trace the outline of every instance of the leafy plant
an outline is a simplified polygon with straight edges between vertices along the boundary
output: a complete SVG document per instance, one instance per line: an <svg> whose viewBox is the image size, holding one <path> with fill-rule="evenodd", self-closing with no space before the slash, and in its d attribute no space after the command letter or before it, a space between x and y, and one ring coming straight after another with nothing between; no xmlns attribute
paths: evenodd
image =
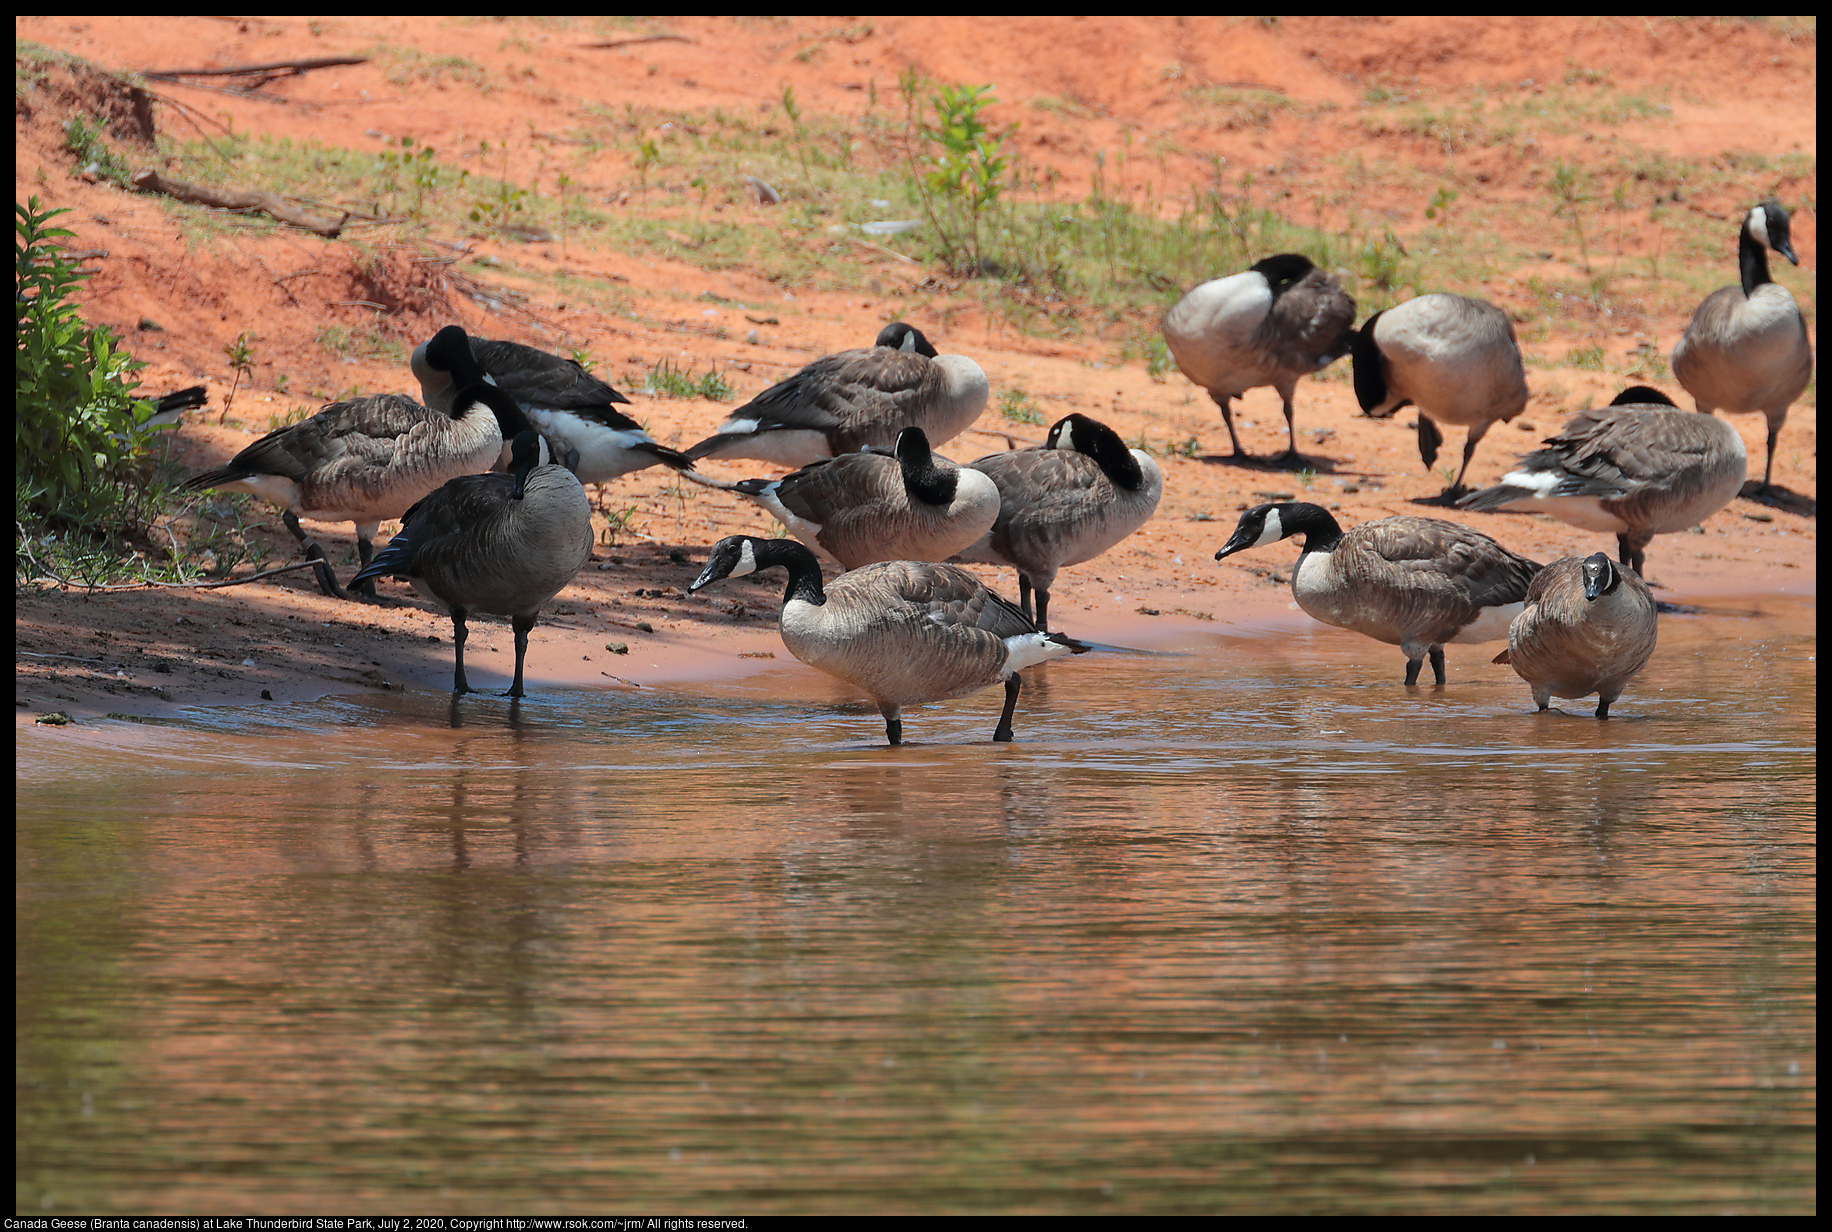
<svg viewBox="0 0 1832 1232"><path fill-rule="evenodd" d="M235 373L230 392L226 395L223 413L219 418L219 423L225 420L240 384L245 379L252 380L254 360L250 343L252 336L251 331L241 331L234 340L223 347L224 355Z"/></svg>
<svg viewBox="0 0 1832 1232"><path fill-rule="evenodd" d="M1022 386L1011 386L1001 391L998 400L1000 413L1010 421L1041 425L1045 422L1041 409L1035 400Z"/></svg>
<svg viewBox="0 0 1832 1232"><path fill-rule="evenodd" d="M952 270L976 276L985 271L981 242L981 218L998 200L1010 181L1008 157L1001 153L1005 137L990 134L981 113L996 100L987 94L993 86L940 85L925 105L917 99L923 80L910 69L900 78L911 126L922 140L921 152L909 152L913 180L925 212L944 245L944 259Z"/></svg>
<svg viewBox="0 0 1832 1232"><path fill-rule="evenodd" d="M145 425L156 409L131 393L140 384L133 374L143 365L126 354L112 330L86 325L71 298L77 285L90 275L67 258L53 241L74 235L48 222L68 209L45 210L36 197L16 205L16 512L24 520L46 520L81 528L112 527L138 518L148 477L139 461L153 430Z"/></svg>
<svg viewBox="0 0 1832 1232"><path fill-rule="evenodd" d="M76 156L80 170L89 170L120 187L127 188L130 169L125 161L108 146L105 139L106 124L81 115L74 115L64 122L65 147Z"/></svg>

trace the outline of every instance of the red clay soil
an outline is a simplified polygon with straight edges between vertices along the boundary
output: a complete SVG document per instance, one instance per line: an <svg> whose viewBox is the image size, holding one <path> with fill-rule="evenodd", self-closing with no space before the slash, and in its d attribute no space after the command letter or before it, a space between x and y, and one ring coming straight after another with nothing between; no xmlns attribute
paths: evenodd
<svg viewBox="0 0 1832 1232"><path fill-rule="evenodd" d="M1341 228L1351 211L1413 237L1426 229L1417 192L1363 177L1345 194L1341 154L1437 172L1454 159L1465 193L1512 203L1566 254L1460 290L1509 305L1528 275L1576 272L1561 223L1550 221L1544 169L1553 158L1581 161L1625 141L1678 158L1757 150L1769 159L1816 150L1816 37L1767 22L1574 18L1083 18L663 19L638 27L406 18L230 19L133 15L16 18L16 35L120 72L215 67L406 48L479 66L488 88L462 77L389 81L390 57L280 80L247 97L155 82L157 91L232 129L374 151L403 134L446 151L507 143L507 179L552 191L550 152L585 109L676 108L778 115L785 85L808 116L847 117L895 104L899 73L996 86L995 127L1018 122L1023 158L1055 172L1063 199L1083 197L1098 170L1133 197L1172 201L1213 180L1253 172L1259 198L1295 222ZM1316 459L1314 479L1232 462L1214 405L1179 374L1153 382L1140 361L1115 363L1118 338L1035 338L987 317L971 287L886 255L858 294L779 284L743 267L718 271L584 243L443 237L527 269L615 281L632 307L620 315L571 302L537 279L520 300L480 285L373 230L330 241L296 230L191 242L161 202L75 177L60 124L99 97L79 80L55 77L16 105L16 197L70 208L71 248L97 251L84 311L124 335L151 392L205 383L210 407L180 428L173 446L191 469L217 464L266 429L266 419L357 390L417 392L404 363L339 356L319 340L327 326L376 331L407 349L447 322L560 350L585 345L626 383L666 357L695 370L717 365L744 399L818 355L867 342L887 319L908 319L986 368L995 392L1020 382L1051 420L1076 409L1162 447L1196 437L1195 457L1161 452L1166 494L1153 522L1102 559L1063 571L1050 611L1060 628L1109 642L1173 634L1178 623L1288 619L1291 544L1213 562L1240 509L1283 493L1329 505L1346 525L1398 513L1461 518L1539 560L1609 548L1614 541L1533 516L1482 516L1420 505L1443 486L1419 464L1408 410L1388 422L1361 418L1344 370L1298 386L1299 446ZM228 589L95 592L32 585L17 592L17 714L160 713L184 706L317 696L358 687L448 687L451 624L395 583L380 607L324 599L306 572ZM685 596L708 545L726 533L771 533L775 524L752 505L646 470L612 484L609 506L638 512L542 617L529 659L530 691L564 682L626 687L743 671L741 655L786 657L774 633L775 583L740 582ZM1792 409L1774 464L1781 499L1739 498L1694 532L1656 539L1648 568L1672 599L1816 590L1816 407ZM1363 124L1357 106L1374 88L1420 94L1574 79L1635 91L1684 84L1665 115L1547 140L1538 158L1508 156ZM1622 375L1553 365L1530 367L1527 413L1489 433L1469 472L1472 484L1492 482L1586 398L1604 404L1628 381ZM1776 192L1791 206L1801 267L1776 270L1813 318L1816 182L1765 173L1670 205L1724 220L1717 266L1734 281L1736 220L1751 201ZM1570 320L1525 349L1548 362L1595 343L1617 368L1645 341L1664 356L1685 326L1685 311L1646 311L1608 320L1575 305ZM635 172L629 148L606 148L573 173L593 209L646 210L671 199ZM636 413L668 444L697 441L736 404L637 396ZM1263 455L1284 446L1277 395L1259 388L1236 405L1244 446ZM1231 125L1191 99L1261 86L1294 103L1259 123ZM992 410L945 451L962 460L1042 437ZM475 623L472 679L490 685L512 665L507 622ZM235 396L235 425L219 423L232 378L223 347L252 330L259 364ZM188 139L200 130L182 109L159 101L150 113L160 132ZM350 525L313 524L335 560L355 560ZM1765 451L1762 420L1732 416L1756 468ZM1651 230L1644 207L1628 215L1627 252L1645 252ZM660 34L677 37L600 49L585 44ZM1010 572L986 569L1004 592L1016 590ZM767 226L767 205L733 205Z"/></svg>

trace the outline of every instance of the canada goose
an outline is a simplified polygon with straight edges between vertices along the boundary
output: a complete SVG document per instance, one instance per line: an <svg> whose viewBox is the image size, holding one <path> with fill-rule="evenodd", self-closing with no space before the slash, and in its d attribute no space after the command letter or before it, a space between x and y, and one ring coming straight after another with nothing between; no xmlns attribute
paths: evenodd
<svg viewBox="0 0 1832 1232"><path fill-rule="evenodd" d="M1506 509L1546 513L1576 528L1617 534L1620 562L1643 574L1646 546L1656 534L1686 531L1729 503L1739 491L1746 475L1746 451L1740 435L1727 423L1713 416L1681 411L1660 391L1637 385L1621 392L1607 408L1579 412L1541 449L1527 456L1497 485L1462 497L1458 506L1478 511Z"/></svg>
<svg viewBox="0 0 1832 1232"><path fill-rule="evenodd" d="M204 406L207 400L206 386L199 385L172 392L152 400L155 405L155 412L141 427L152 427L179 423L185 411Z"/></svg>
<svg viewBox="0 0 1832 1232"><path fill-rule="evenodd" d="M541 608L575 577L592 552L591 508L579 479L563 465L547 461L546 443L532 430L513 439L509 471L455 477L414 505L405 515L402 530L357 576L353 584L384 576L405 577L420 594L448 609L453 623L455 652L454 693L470 693L464 666L467 615L476 611L511 616L516 663L513 682L505 696L521 698L528 637Z"/></svg>
<svg viewBox="0 0 1832 1232"><path fill-rule="evenodd" d="M1306 535L1302 552L1292 572L1292 591L1300 608L1317 620L1400 646L1408 661L1405 685L1415 685L1425 656L1429 655L1437 686L1446 683L1443 645L1499 640L1507 636L1508 623L1520 609L1532 578L1543 566L1504 548L1492 539L1458 523L1410 516L1389 517L1344 531L1329 512L1313 503L1262 504L1243 513L1232 537L1216 554L1216 560L1294 535Z"/></svg>
<svg viewBox="0 0 1832 1232"><path fill-rule="evenodd" d="M1000 493L1000 511L989 532L958 554L955 559L1013 566L1018 571L1021 610L1030 615L1032 589L1036 590L1036 623L1046 629L1049 591L1060 568L1096 558L1140 528L1154 513L1163 491L1162 473L1154 460L1140 450L1129 450L1116 431L1078 412L1053 424L1042 447L988 455L969 464L990 477Z"/></svg>
<svg viewBox="0 0 1832 1232"><path fill-rule="evenodd" d="M431 409L403 395L386 394L330 404L302 422L274 430L242 450L226 465L185 480L183 488L248 492L283 508L285 524L305 548L307 559L319 561L317 575L323 593L338 598L351 597L339 587L321 549L300 526L298 516L355 523L361 564L366 567L373 558L372 540L381 521L400 517L408 508L451 478L488 469L498 458L504 439L530 426L513 400L490 384L473 384L459 392L447 413ZM363 592L375 598L372 581Z"/></svg>
<svg viewBox="0 0 1832 1232"><path fill-rule="evenodd" d="M1607 719L1609 707L1630 680L1644 668L1655 648L1657 633L1656 605L1648 588L1636 573L1611 561L1606 553L1598 552L1587 558L1567 557L1551 563L1536 576L1528 590L1524 609L1514 618L1508 632L1509 647L1492 661L1509 664L1530 687L1540 712L1547 710L1551 696L1575 699L1598 693L1597 719Z"/></svg>
<svg viewBox="0 0 1832 1232"><path fill-rule="evenodd" d="M938 355L921 331L899 321L883 328L872 348L845 351L823 357L761 393L731 414L714 435L685 450L687 458L752 459L795 467L871 445L890 447L903 426L921 426L932 446L938 446L968 428L984 409L990 388L979 364L962 356Z"/></svg>
<svg viewBox="0 0 1832 1232"><path fill-rule="evenodd" d="M635 421L612 406L630 400L573 361L516 342L471 338L459 327L449 325L413 352L410 363L428 405L444 411L460 386L484 379L508 392L560 459L577 451L576 476L584 483L603 483L632 471L663 464L680 470L693 465L681 452L659 444Z"/></svg>
<svg viewBox="0 0 1832 1232"><path fill-rule="evenodd" d="M1358 402L1368 417L1387 418L1409 403L1418 407L1418 450L1428 472L1435 462L1443 438L1435 422L1468 427L1462 463L1446 497L1462 495L1462 481L1476 447L1493 423L1510 421L1524 410L1529 396L1513 324L1505 311L1478 299L1434 292L1371 316L1353 336L1351 347L1353 381Z"/></svg>
<svg viewBox="0 0 1832 1232"><path fill-rule="evenodd" d="M988 532L1000 512L1000 493L990 477L932 453L922 428L906 427L898 435L894 455L874 448L812 463L778 480L748 479L730 486L768 511L803 543L849 570L872 562L888 560L942 561Z"/></svg>
<svg viewBox="0 0 1832 1232"><path fill-rule="evenodd" d="M1270 461L1295 465L1303 461L1296 448L1292 400L1298 378L1320 370L1349 351L1356 303L1337 283L1301 254L1282 254L1259 261L1246 272L1198 284L1164 315L1161 327L1169 350L1186 377L1206 390L1220 409L1236 458L1245 458L1231 416L1231 401L1253 387L1272 386L1280 395L1288 428L1288 450Z"/></svg>
<svg viewBox="0 0 1832 1232"><path fill-rule="evenodd" d="M694 593L717 580L782 565L790 575L780 614L780 634L787 649L799 660L862 689L880 706L889 745L902 743L902 706L961 697L1004 680L1007 698L993 741L1010 742L1021 671L1029 666L1090 648L1062 634L1045 632L965 570L944 564L906 561L877 562L844 574L823 588L820 565L810 549L793 540L730 536L714 544L705 567L688 589Z"/></svg>
<svg viewBox="0 0 1832 1232"><path fill-rule="evenodd" d="M1805 390L1813 372L1813 354L1803 317L1790 291L1770 279L1766 248L1772 248L1797 266L1798 259L1790 244L1790 215L1776 200L1769 199L1749 209L1738 236L1741 285L1716 289L1699 305L1670 357L1675 378L1694 398L1698 411L1763 412L1767 421L1767 453L1762 490L1770 491L1775 444L1791 403Z"/></svg>

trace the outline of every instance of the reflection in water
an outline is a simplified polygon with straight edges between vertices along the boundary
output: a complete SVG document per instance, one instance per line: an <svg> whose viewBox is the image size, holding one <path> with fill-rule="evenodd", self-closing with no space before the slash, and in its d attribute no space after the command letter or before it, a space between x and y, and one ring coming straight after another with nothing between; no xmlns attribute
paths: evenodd
<svg viewBox="0 0 1832 1232"><path fill-rule="evenodd" d="M424 1212L579 1211L1807 1211L1815 1206L1814 644L1809 613L1729 629L1679 625L1609 722L1536 713L1510 672L1465 664L1442 693L1368 680L1365 643L1328 632L1206 639L1189 658L1058 664L1028 674L1017 745L986 742L1000 693L922 709L914 744L897 750L796 667L706 696L650 690L509 700L422 694L196 715L183 725L21 731L18 760L17 1205L22 1212L177 1209L345 1212L366 1199Z"/></svg>

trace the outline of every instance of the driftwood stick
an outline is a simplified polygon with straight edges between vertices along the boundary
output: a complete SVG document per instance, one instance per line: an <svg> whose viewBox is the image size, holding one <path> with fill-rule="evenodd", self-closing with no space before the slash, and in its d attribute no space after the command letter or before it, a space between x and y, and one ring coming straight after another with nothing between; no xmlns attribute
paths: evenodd
<svg viewBox="0 0 1832 1232"><path fill-rule="evenodd" d="M276 62L263 64L214 69L148 70L140 72L143 77L160 79L184 76L218 76L255 75L288 72L295 75L321 68L367 63L369 56L339 56Z"/></svg>
<svg viewBox="0 0 1832 1232"><path fill-rule="evenodd" d="M692 44L696 41L681 35L664 34L590 43L581 46L585 49L613 49L626 46L667 41L675 41Z"/></svg>
<svg viewBox="0 0 1832 1232"><path fill-rule="evenodd" d="M305 229L329 238L337 238L349 218L349 213L336 221L309 214L271 192L208 188L165 176L155 170L145 169L131 173L130 183L144 191L162 193L184 201L221 209L265 212L279 221Z"/></svg>

